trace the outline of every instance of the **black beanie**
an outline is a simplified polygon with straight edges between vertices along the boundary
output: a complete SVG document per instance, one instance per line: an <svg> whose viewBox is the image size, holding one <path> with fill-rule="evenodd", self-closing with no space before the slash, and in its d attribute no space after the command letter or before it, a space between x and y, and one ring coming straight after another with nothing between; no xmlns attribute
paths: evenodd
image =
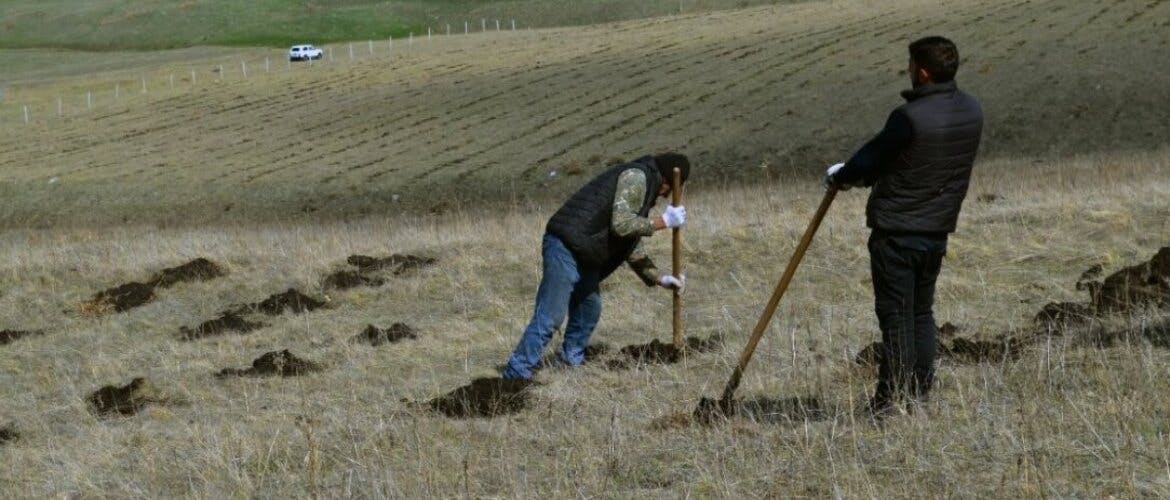
<svg viewBox="0 0 1170 500"><path fill-rule="evenodd" d="M656 155L653 157L660 174L667 183L671 183L673 178L673 169L677 167L680 171L681 182L685 183L689 177L690 164L688 158L684 155L673 152L669 152Z"/></svg>

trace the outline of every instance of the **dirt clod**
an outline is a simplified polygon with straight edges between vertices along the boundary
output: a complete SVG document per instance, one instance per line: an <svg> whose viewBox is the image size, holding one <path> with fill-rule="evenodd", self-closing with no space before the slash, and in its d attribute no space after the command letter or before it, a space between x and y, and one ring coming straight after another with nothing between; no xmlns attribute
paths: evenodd
<svg viewBox="0 0 1170 500"><path fill-rule="evenodd" d="M475 378L470 384L458 388L444 395L431 400L427 403L432 410L453 418L488 417L518 413L528 406L530 394L527 389L534 385L530 380L493 378Z"/></svg>
<svg viewBox="0 0 1170 500"><path fill-rule="evenodd" d="M943 350L942 354L957 361L974 363L989 362L997 362L1005 360L1013 361L1019 358L1022 352L1023 342L1017 337L1006 337L994 340L974 340L958 337L951 342L950 346Z"/></svg>
<svg viewBox="0 0 1170 500"><path fill-rule="evenodd" d="M290 288L285 292L273 295L255 305L256 309L266 314L274 316L282 314L286 309L296 313L315 310L324 306L326 302L315 299L304 294L294 288Z"/></svg>
<svg viewBox="0 0 1170 500"><path fill-rule="evenodd" d="M167 399L160 396L158 392L149 381L142 377L138 377L121 387L110 385L104 386L91 394L88 398L88 402L92 411L99 416L124 415L134 415L149 403L165 403Z"/></svg>
<svg viewBox="0 0 1170 500"><path fill-rule="evenodd" d="M10 423L0 427L0 444L5 444L17 440L20 436L13 424Z"/></svg>
<svg viewBox="0 0 1170 500"><path fill-rule="evenodd" d="M1091 308L1085 304L1069 302L1052 302L1042 307L1033 320L1037 328L1047 333L1060 335L1067 326L1083 324L1092 318L1093 314Z"/></svg>
<svg viewBox="0 0 1170 500"><path fill-rule="evenodd" d="M347 258L347 262L352 265L357 267L360 272L365 273L383 270L391 270L397 275L418 268L433 265L437 260L433 258L406 254L392 254L390 257L378 258L362 255L352 255Z"/></svg>
<svg viewBox="0 0 1170 500"><path fill-rule="evenodd" d="M673 364L678 362L687 354L695 354L715 351L721 348L723 344L723 336L716 335L706 338L686 337L683 349L678 349L671 343L665 343L655 339L646 344L629 345L619 349L619 358L609 360L607 367L612 370L619 370L641 365L656 364Z"/></svg>
<svg viewBox="0 0 1170 500"><path fill-rule="evenodd" d="M411 327L403 323L395 323L386 329L380 329L373 325L368 325L366 329L354 338L355 341L367 343L374 346L378 346L387 343L394 343L406 339L418 339L417 332Z"/></svg>
<svg viewBox="0 0 1170 500"><path fill-rule="evenodd" d="M149 283L153 286L166 288L178 283L193 281L205 281L226 275L226 273L216 264L205 258L197 258L189 262L176 267L163 269L156 274Z"/></svg>
<svg viewBox="0 0 1170 500"><path fill-rule="evenodd" d="M385 280L380 278L367 276L359 271L347 270L339 270L327 276L323 283L323 287L340 290L345 290L362 286L378 287L384 284Z"/></svg>
<svg viewBox="0 0 1170 500"><path fill-rule="evenodd" d="M97 293L90 301L82 304L83 311L93 312L98 314L111 311L122 312L143 305L154 298L153 285L137 282L129 282Z"/></svg>
<svg viewBox="0 0 1170 500"><path fill-rule="evenodd" d="M224 368L216 375L220 377L237 376L248 376L252 377L263 376L277 376L286 377L297 376L319 371L323 368L319 363L299 358L286 349L281 351L273 351L263 354L253 362L251 367L246 369Z"/></svg>
<svg viewBox="0 0 1170 500"><path fill-rule="evenodd" d="M692 415L695 420L701 424L706 425L710 425L724 421L734 416L737 409L734 401L729 399L717 399L703 397L694 411Z"/></svg>
<svg viewBox="0 0 1170 500"><path fill-rule="evenodd" d="M194 328L180 327L180 339L185 340L194 340L207 337L221 335L230 332L247 333L268 325L260 322L249 322L233 312L225 312L218 318L206 321L202 323Z"/></svg>
<svg viewBox="0 0 1170 500"><path fill-rule="evenodd" d="M7 344L24 337L43 335L44 331L34 331L12 330L4 330L0 332L0 345Z"/></svg>
<svg viewBox="0 0 1170 500"><path fill-rule="evenodd" d="M1090 292L1093 304L1099 312L1123 312L1133 308L1148 305L1160 307L1170 306L1170 247L1163 247L1147 262L1126 268L1107 277L1100 283L1090 283L1086 285Z"/></svg>

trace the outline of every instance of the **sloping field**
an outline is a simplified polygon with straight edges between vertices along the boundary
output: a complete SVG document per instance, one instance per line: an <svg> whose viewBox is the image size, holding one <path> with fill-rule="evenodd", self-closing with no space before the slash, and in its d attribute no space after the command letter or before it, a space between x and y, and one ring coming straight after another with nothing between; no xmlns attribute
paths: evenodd
<svg viewBox="0 0 1170 500"><path fill-rule="evenodd" d="M461 36L399 45L395 55L349 60L338 46L332 63L288 68L275 52L252 56L253 77L241 79L239 59L145 67L141 72L110 73L9 90L2 113L4 133L0 140L0 194L8 200L0 216L5 225L108 221L199 221L226 218L346 215L397 210L396 206L429 208L435 191L465 193L464 199L515 200L566 190L577 182L548 176L576 162L588 173L606 159L672 147L698 158L701 183L807 174L846 156L880 125L905 85L905 43L921 34L944 33L957 40L965 60L959 82L984 100L989 117L984 158L1160 148L1170 132L1170 70L1149 61L1170 60L1170 3L1161 0L928 2L912 0L897 3L817 2L579 28ZM121 78L122 92L138 96L85 109L85 88L104 88L103 103ZM154 82L177 73L176 90L136 91L142 71ZM22 125L20 103L30 103L42 119ZM57 97L64 95L70 104L65 118L54 117ZM259 72L265 56L272 56L282 71ZM194 85L188 81L191 68L200 70Z"/></svg>

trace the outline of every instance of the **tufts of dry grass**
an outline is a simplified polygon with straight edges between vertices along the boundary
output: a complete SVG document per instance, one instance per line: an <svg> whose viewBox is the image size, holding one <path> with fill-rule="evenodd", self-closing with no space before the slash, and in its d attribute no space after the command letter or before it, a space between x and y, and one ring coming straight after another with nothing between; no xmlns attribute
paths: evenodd
<svg viewBox="0 0 1170 500"><path fill-rule="evenodd" d="M724 350L690 357L678 364L612 372L601 365L542 372L529 409L505 418L452 420L405 402L427 400L493 371L513 346L528 317L539 274L539 233L552 207L519 205L504 214L484 214L455 209L442 215L367 218L357 221L162 229L151 227L10 230L0 242L0 329L45 330L0 347L0 416L21 438L0 444L0 491L6 496L351 496L390 497L648 496L901 497L915 496L1082 497L1170 496L1170 413L1165 406L1170 352L1135 336L1107 349L1084 345L1072 337L1048 337L1016 360L972 365L942 362L937 396L920 411L873 425L857 411L874 380L851 363L856 352L877 337L869 290L862 191L840 195L752 363L738 392L756 412L713 427L695 426L686 417L701 396L717 396L754 320L822 193L812 182L723 189L697 181L688 193L686 334L727 336ZM1043 160L1002 160L981 164L940 280L937 316L980 338L1021 327L1048 300L1084 300L1072 285L1084 269L1101 262L1108 272L1146 259L1170 240L1170 163L1165 152ZM616 347L670 336L670 296L621 271L604 285L605 313L594 339ZM226 268L227 276L163 289L155 300L132 311L92 318L69 309L93 292L197 257L206 257ZM228 305L249 302L291 287L330 299L329 309L269 318L271 326L249 333L181 343L177 329L211 318ZM383 286L326 292L320 280L355 253L379 256L396 252L434 256L438 265L387 278ZM140 376L185 405L149 405L135 416L103 418L89 412L85 396L102 385L122 383ZM322 363L324 371L291 378L217 379L212 374L282 348ZM416 327L419 338L376 347L349 341L369 324L385 327L397 321ZM667 263L669 237L648 240L651 253ZM1156 311L1139 311L1110 321L1149 321Z"/></svg>

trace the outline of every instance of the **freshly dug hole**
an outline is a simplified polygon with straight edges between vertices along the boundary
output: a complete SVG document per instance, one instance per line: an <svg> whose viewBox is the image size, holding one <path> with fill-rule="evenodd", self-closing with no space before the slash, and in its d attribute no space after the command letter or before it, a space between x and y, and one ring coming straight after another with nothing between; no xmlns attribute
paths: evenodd
<svg viewBox="0 0 1170 500"><path fill-rule="evenodd" d="M205 281L226 275L224 271L215 263L205 258L197 258L189 262L176 267L164 269L157 273L148 284L153 286L166 288L178 283L193 281Z"/></svg>
<svg viewBox="0 0 1170 500"><path fill-rule="evenodd" d="M380 329L373 325L368 325L364 331L352 339L357 342L368 343L373 346L378 346L387 343L394 343L406 339L418 339L417 332L411 327L403 323L395 323L386 329Z"/></svg>
<svg viewBox="0 0 1170 500"><path fill-rule="evenodd" d="M82 303L80 308L83 313L98 315L110 312L121 312L141 306L154 298L153 286L145 283L129 282L97 293L91 300Z"/></svg>
<svg viewBox="0 0 1170 500"><path fill-rule="evenodd" d="M716 351L722 346L722 336L717 335L704 339L690 337L686 338L683 349L678 349L671 343L665 343L655 339L648 343L625 346L619 350L619 358L610 360L606 367L612 370L620 370L635 366L653 364L671 364L676 363L682 359L684 354L695 354Z"/></svg>
<svg viewBox="0 0 1170 500"><path fill-rule="evenodd" d="M10 423L0 427L0 445L19 439L20 435L16 430L14 424Z"/></svg>
<svg viewBox="0 0 1170 500"><path fill-rule="evenodd" d="M0 332L0 345L5 345L23 337L43 335L44 331L34 331L12 330L4 330Z"/></svg>
<svg viewBox="0 0 1170 500"><path fill-rule="evenodd" d="M290 288L285 292L273 295L253 306L257 310L269 315L274 316L282 314L286 310L290 310L294 313L316 310L327 304L323 301L315 299L304 294L294 288Z"/></svg>
<svg viewBox="0 0 1170 500"><path fill-rule="evenodd" d="M264 354L254 360L251 367L246 369L224 368L217 375L218 377L241 376L255 377L260 376L277 376L286 377L297 376L319 371L323 368L319 363L299 358L286 349L281 351L272 351Z"/></svg>
<svg viewBox="0 0 1170 500"><path fill-rule="evenodd" d="M384 284L386 280L379 278L366 276L359 271L345 270L341 270L328 275L323 282L323 287L339 290L345 290L362 286L376 287Z"/></svg>
<svg viewBox="0 0 1170 500"><path fill-rule="evenodd" d="M230 332L247 333L268 325L261 322L249 322L233 312L225 312L218 318L206 321L194 328L180 327L180 340L194 340L212 336L222 335Z"/></svg>
<svg viewBox="0 0 1170 500"><path fill-rule="evenodd" d="M123 415L127 416L135 414L148 404L168 402L151 383L142 377L137 377L127 384L120 387L113 385L104 386L92 393L87 399L92 412L100 416Z"/></svg>
<svg viewBox="0 0 1170 500"><path fill-rule="evenodd" d="M458 388L442 396L432 399L427 403L432 410L453 418L488 417L517 413L528 407L530 394L527 389L534 385L530 380L492 378L475 378L470 384Z"/></svg>
<svg viewBox="0 0 1170 500"><path fill-rule="evenodd" d="M406 254L395 254L384 258L378 258L362 255L352 255L347 258L347 263L352 265L358 267L360 272L365 273L386 269L392 269L396 275L406 272L413 269L433 265L437 260L429 257L423 257Z"/></svg>
<svg viewBox="0 0 1170 500"><path fill-rule="evenodd" d="M1145 305L1160 307L1170 306L1170 247L1163 247L1149 261L1123 269L1105 278L1103 282L1091 282L1084 285L1089 290L1093 305L1099 312L1122 312Z"/></svg>

